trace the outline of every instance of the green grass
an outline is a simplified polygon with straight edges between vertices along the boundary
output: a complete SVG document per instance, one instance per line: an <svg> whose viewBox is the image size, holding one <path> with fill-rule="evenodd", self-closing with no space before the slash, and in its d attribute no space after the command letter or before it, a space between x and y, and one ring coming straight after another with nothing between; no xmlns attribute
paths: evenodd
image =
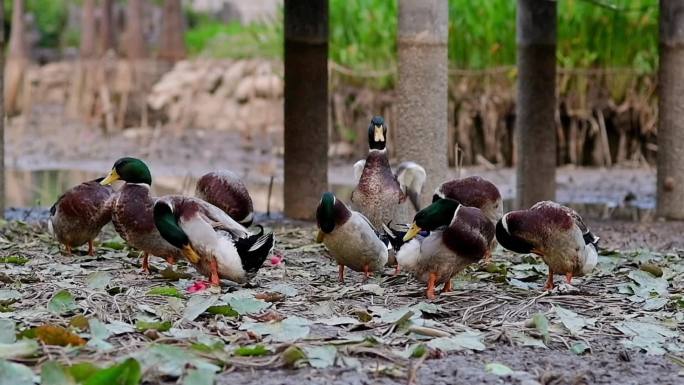
<svg viewBox="0 0 684 385"><path fill-rule="evenodd" d="M558 64L563 68L630 67L643 72L653 71L657 65L658 0L558 0ZM452 67L467 69L481 69L515 64L516 53L515 32L516 0L449 0L449 60ZM330 0L330 58L339 64L359 70L380 70L391 68L396 59L397 1L377 0ZM214 22L204 22L187 33L191 53L201 51L214 56L223 56L235 50L242 56L265 51L270 56L278 56L281 51L275 48L282 43L282 18L279 14L279 18L269 25L220 25ZM225 47L227 40L216 42L217 36L226 36L242 44L238 47ZM248 49L243 46L257 40L257 48ZM267 39L276 39L268 44ZM258 34L262 38L254 39Z"/></svg>

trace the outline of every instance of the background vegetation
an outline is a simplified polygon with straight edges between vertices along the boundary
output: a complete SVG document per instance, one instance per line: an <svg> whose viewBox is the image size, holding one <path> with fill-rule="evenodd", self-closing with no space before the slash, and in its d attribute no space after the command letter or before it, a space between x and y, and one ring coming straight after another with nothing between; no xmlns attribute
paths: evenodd
<svg viewBox="0 0 684 385"><path fill-rule="evenodd" d="M645 73L653 71L657 62L657 40L658 0L559 0L558 17L558 57L560 66L566 68L629 67ZM330 56L336 63L361 71L370 69L381 70L393 67L396 55L397 1L377 0L330 0ZM515 0L489 0L485 1L449 0L449 57L452 67L464 69L481 69L515 64ZM186 41L190 54L217 57L279 57L282 53L282 12L278 12L275 20L242 26L238 23L222 23L208 15L186 10L187 30ZM77 44L74 33L66 28L69 4L81 2L77 0L27 0L27 9L33 16L40 35L37 44L41 47L63 48ZM11 15L11 0L5 0L6 15Z"/></svg>

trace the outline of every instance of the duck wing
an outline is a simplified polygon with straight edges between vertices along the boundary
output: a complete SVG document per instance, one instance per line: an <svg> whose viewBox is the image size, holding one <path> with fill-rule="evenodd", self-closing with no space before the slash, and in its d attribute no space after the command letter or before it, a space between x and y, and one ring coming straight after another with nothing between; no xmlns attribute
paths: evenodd
<svg viewBox="0 0 684 385"><path fill-rule="evenodd" d="M363 159L358 161L353 165L354 177L355 182L357 185L359 181L363 172L364 166L365 168L366 161L367 160Z"/></svg>
<svg viewBox="0 0 684 385"><path fill-rule="evenodd" d="M419 198L426 180L426 172L424 168L415 162L408 161L400 163L396 170L395 176L404 194L408 196L415 210L419 212L420 208Z"/></svg>

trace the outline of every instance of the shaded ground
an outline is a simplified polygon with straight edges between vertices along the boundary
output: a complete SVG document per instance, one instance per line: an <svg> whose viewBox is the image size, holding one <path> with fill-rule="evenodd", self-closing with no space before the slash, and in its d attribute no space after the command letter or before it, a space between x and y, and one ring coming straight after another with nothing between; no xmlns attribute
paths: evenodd
<svg viewBox="0 0 684 385"><path fill-rule="evenodd" d="M186 290L199 275L183 264L176 268L192 274L187 278L140 275L138 254L125 249L109 228L103 237L108 247L100 247L96 257L60 255L53 240L41 228L13 222L0 229L0 257L15 256L28 258L25 266L5 263L0 278L0 294L6 307L0 317L17 321L17 332L44 324L67 326L79 313L90 319L91 325L78 332L89 344L78 349L41 345L36 356L16 360L37 370L49 359L67 363L86 361L106 362L132 356L141 360L146 381L172 383L195 367L218 371L218 383L296 384L301 382L351 384L390 383L455 384L676 384L684 382L684 299L684 265L677 249L681 224L656 223L655 229L632 223L596 223L605 248L655 248L668 253L636 252L606 253L593 275L575 280L574 288L563 284L555 293L541 293L546 267L533 259L496 252L493 264L471 269L454 280L455 292L427 302L423 296L424 286L406 275L390 276L390 269L363 285L360 275L349 271L346 285L337 284L336 268L320 245L313 244L314 229L311 224L270 222L278 237L278 248L285 258L285 264L264 267L249 289L227 284L220 293L206 291L192 295ZM59 290L67 290L74 297L74 305L64 312L49 311L51 300ZM265 346L264 356L238 357L237 347ZM224 304L241 314L209 315L206 304ZM135 330L143 322L169 321L168 331ZM486 372L488 363L490 371L504 364L510 372L501 376ZM150 289L160 287L179 298L150 293ZM641 269L663 274L661 279ZM163 270L161 259L153 264ZM96 331L102 324L107 332Z"/></svg>

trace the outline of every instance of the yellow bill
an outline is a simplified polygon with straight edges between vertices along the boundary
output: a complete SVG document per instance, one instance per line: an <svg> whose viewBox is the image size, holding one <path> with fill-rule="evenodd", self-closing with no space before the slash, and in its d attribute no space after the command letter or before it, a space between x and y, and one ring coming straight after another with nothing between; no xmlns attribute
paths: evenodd
<svg viewBox="0 0 684 385"><path fill-rule="evenodd" d="M325 234L320 230L319 229L317 235L316 239L316 243L321 243L323 240Z"/></svg>
<svg viewBox="0 0 684 385"><path fill-rule="evenodd" d="M421 230L420 226L419 228L415 223L413 223L408 231L403 238L403 241L408 241L415 237Z"/></svg>
<svg viewBox="0 0 684 385"><path fill-rule="evenodd" d="M378 126L376 125L374 128L374 141L377 142L383 142L385 141L384 134L383 126L382 125Z"/></svg>
<svg viewBox="0 0 684 385"><path fill-rule="evenodd" d="M200 257L197 253L192 247L190 244L183 246L182 251L183 254L187 260L191 263L196 264L200 261Z"/></svg>
<svg viewBox="0 0 684 385"><path fill-rule="evenodd" d="M115 169L112 169L105 179L100 182L101 185L109 185L113 183L115 181L119 180L120 178L118 174Z"/></svg>

